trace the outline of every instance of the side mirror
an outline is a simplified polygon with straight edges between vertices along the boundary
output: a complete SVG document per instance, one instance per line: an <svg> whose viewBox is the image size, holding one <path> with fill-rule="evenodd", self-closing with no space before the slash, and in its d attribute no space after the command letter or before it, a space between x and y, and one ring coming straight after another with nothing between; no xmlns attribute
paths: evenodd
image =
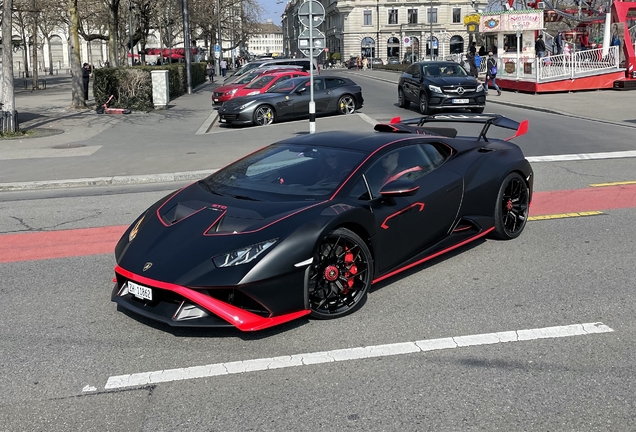
<svg viewBox="0 0 636 432"><path fill-rule="evenodd" d="M416 73L412 75L413 78L419 80L421 76L420 75L419 73Z"/></svg>
<svg viewBox="0 0 636 432"><path fill-rule="evenodd" d="M381 196L387 198L392 197L396 197L411 196L415 194L419 188L419 186L408 180L396 180L385 185L381 188L380 192Z"/></svg>
<svg viewBox="0 0 636 432"><path fill-rule="evenodd" d="M301 88L295 91L297 92L294 93L301 94L307 90L307 87L302 87L304 88Z"/></svg>

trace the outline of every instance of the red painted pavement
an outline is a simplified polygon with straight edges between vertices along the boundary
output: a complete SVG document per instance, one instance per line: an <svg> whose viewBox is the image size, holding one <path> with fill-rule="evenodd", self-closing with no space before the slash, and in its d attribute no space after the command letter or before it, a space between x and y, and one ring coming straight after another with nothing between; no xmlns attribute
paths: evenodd
<svg viewBox="0 0 636 432"><path fill-rule="evenodd" d="M621 185L619 186L610 186L572 190L564 190L541 192L534 192L533 199L530 209L530 216L589 211L598 211L615 209L636 207L636 185Z"/></svg>
<svg viewBox="0 0 636 432"><path fill-rule="evenodd" d="M128 226L107 226L103 227L69 230L0 235L0 263L58 258L113 253L115 245Z"/></svg>
<svg viewBox="0 0 636 432"><path fill-rule="evenodd" d="M108 226L103 227L69 230L0 235L0 263L70 257L101 254L110 254L114 252L114 246L128 226ZM564 190L541 192L534 192L530 213L533 216L590 211L597 211L636 207L636 185L623 185L573 190Z"/></svg>

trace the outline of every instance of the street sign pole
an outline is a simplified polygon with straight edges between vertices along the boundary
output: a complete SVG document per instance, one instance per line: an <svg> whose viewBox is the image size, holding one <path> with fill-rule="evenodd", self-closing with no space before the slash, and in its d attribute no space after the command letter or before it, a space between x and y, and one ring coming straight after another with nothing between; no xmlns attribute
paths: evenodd
<svg viewBox="0 0 636 432"><path fill-rule="evenodd" d="M314 83L313 64L314 56L313 33L313 11L312 9L313 1L309 0L309 33L310 65L310 99L309 108L310 134L315 133L315 121L316 117L315 112L314 89Z"/></svg>

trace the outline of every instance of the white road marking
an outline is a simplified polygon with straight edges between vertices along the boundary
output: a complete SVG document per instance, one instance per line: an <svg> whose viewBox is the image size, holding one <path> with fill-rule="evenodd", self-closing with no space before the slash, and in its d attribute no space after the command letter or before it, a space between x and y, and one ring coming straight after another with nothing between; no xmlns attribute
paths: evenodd
<svg viewBox="0 0 636 432"><path fill-rule="evenodd" d="M575 154L553 155L526 157L529 162L553 162L568 161L591 160L625 158L636 157L636 151L618 151L616 152L610 152L588 153Z"/></svg>
<svg viewBox="0 0 636 432"><path fill-rule="evenodd" d="M213 364L208 365L115 376L109 377L105 386L106 390L148 385L158 383L260 371L298 366L407 354L464 347L510 342L528 341L538 339L568 337L611 332L615 331L601 322L580 324L493 333L389 344L283 356Z"/></svg>
<svg viewBox="0 0 636 432"><path fill-rule="evenodd" d="M73 148L56 149L52 148L11 149L4 149L0 155L0 160L30 159L35 158L45 158L68 157L90 156L99 150L102 146L89 146Z"/></svg>
<svg viewBox="0 0 636 432"><path fill-rule="evenodd" d="M378 122L378 121L367 115L368 114L357 112L359 113L356 113L361 119L370 124L374 126L379 123Z"/></svg>
<svg viewBox="0 0 636 432"><path fill-rule="evenodd" d="M218 116L218 110L213 108L210 114L207 119L206 119L195 133L195 135L197 135L206 134L210 129L215 121L217 120Z"/></svg>

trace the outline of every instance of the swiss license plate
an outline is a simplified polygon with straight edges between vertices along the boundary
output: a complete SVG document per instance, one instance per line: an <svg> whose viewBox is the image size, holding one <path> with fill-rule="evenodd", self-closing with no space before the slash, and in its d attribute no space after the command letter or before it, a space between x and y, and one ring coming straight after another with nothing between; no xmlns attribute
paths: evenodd
<svg viewBox="0 0 636 432"><path fill-rule="evenodd" d="M454 104L465 104L469 103L469 99L453 99L452 102Z"/></svg>
<svg viewBox="0 0 636 432"><path fill-rule="evenodd" d="M142 286L130 281L128 283L128 292L138 298L143 299L152 300L152 289L147 287Z"/></svg>

